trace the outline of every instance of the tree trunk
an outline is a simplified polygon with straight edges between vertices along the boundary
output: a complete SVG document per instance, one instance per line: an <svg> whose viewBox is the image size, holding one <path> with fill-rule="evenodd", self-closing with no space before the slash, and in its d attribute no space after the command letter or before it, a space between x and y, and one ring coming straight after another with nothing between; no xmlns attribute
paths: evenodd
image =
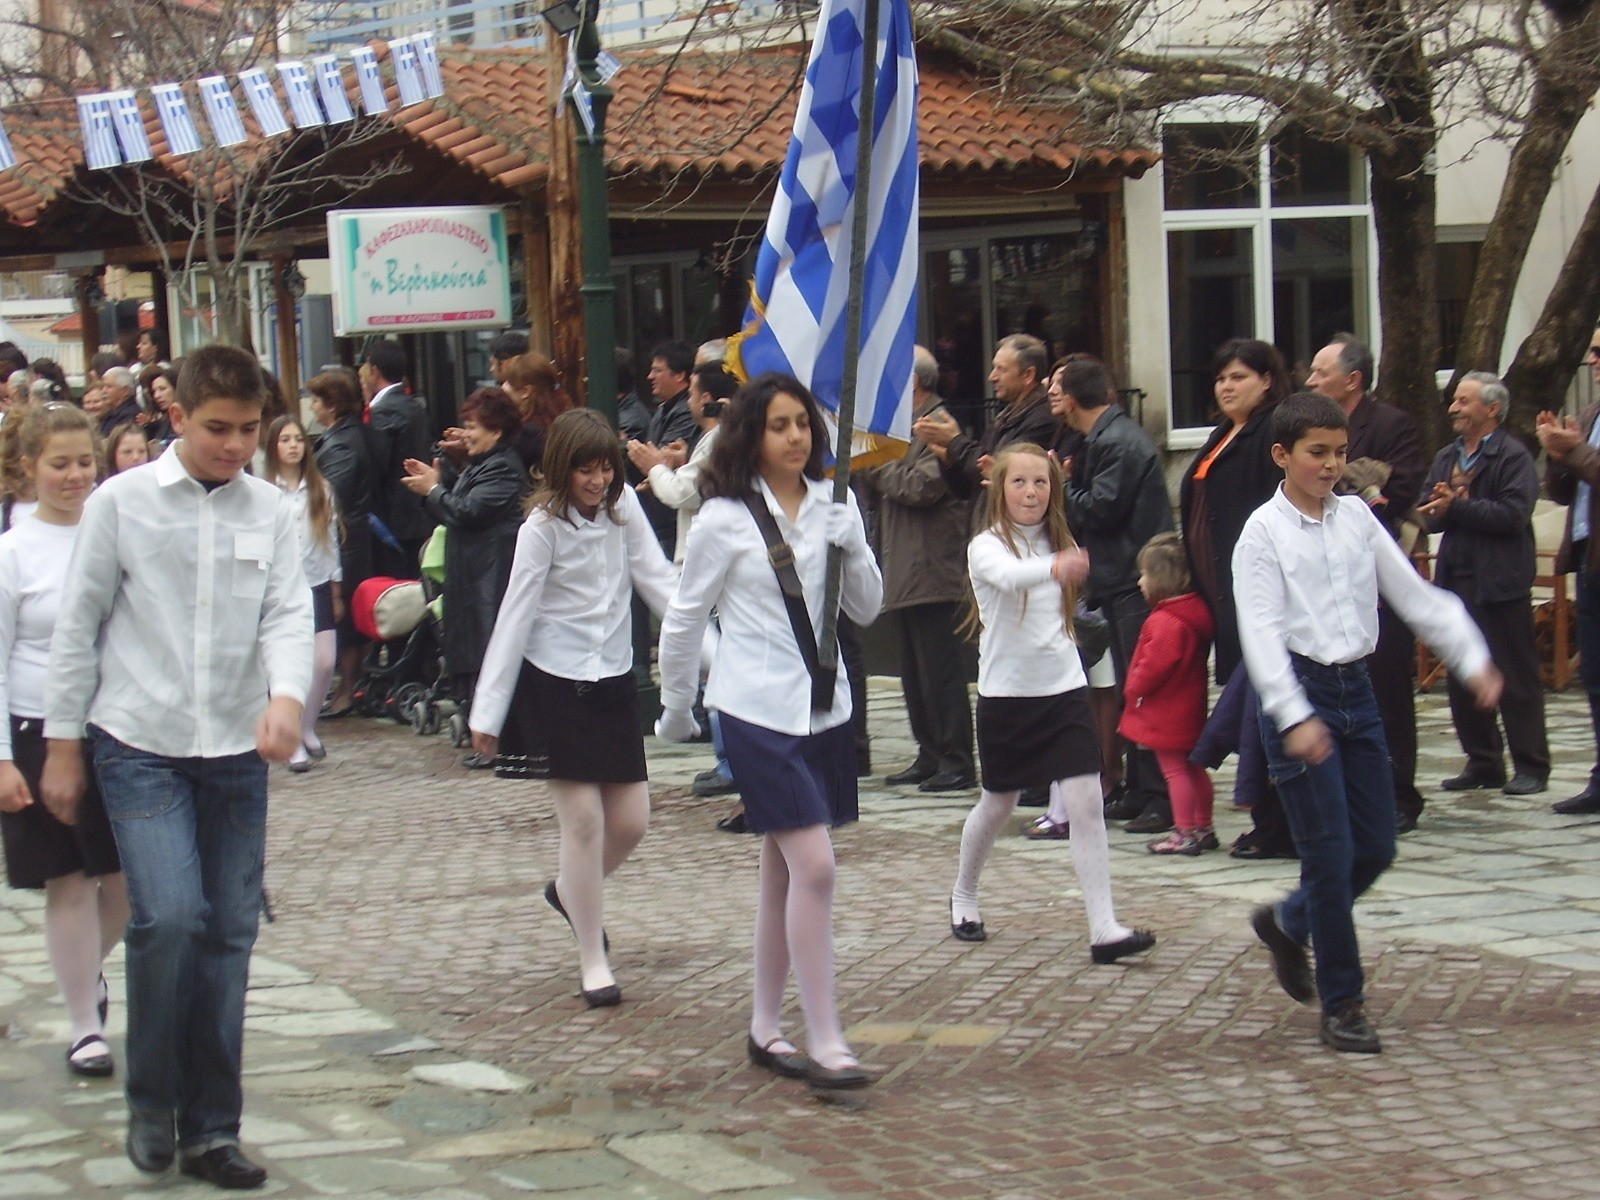
<svg viewBox="0 0 1600 1200"><path fill-rule="evenodd" d="M1600 314L1600 273L1594 266L1600 259L1600 190L1596 191L1533 330L1519 347L1505 378L1512 395L1511 426L1521 432L1532 428L1534 414L1542 410L1559 411Z"/></svg>
<svg viewBox="0 0 1600 1200"><path fill-rule="evenodd" d="M557 97L566 62L564 41L552 32L545 33L550 46L546 62L550 78L551 130L551 160L545 200L549 233L549 306L552 358L565 391L578 406L586 403L586 338L581 286L583 278L579 208L576 175L575 124L569 105L556 110Z"/></svg>
<svg viewBox="0 0 1600 1200"><path fill-rule="evenodd" d="M1600 83L1600 7L1590 6L1578 21L1561 28L1540 57L1525 127L1514 147L1504 183L1482 247L1468 302L1455 369L1458 375L1467 370L1500 371L1507 320L1529 247L1576 127Z"/></svg>
<svg viewBox="0 0 1600 1200"><path fill-rule="evenodd" d="M1383 398L1405 410L1415 419L1426 447L1430 450L1446 441L1447 429L1433 374L1439 344L1435 246L1436 178L1424 168L1425 155L1414 141L1396 154L1371 156L1372 197L1378 250L1378 281L1382 350L1376 378Z"/></svg>

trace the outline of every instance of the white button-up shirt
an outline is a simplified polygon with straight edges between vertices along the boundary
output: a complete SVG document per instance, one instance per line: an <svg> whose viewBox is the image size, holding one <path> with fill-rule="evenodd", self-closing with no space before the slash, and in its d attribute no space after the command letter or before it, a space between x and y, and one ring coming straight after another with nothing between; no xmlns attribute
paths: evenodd
<svg viewBox="0 0 1600 1200"><path fill-rule="evenodd" d="M314 659L312 609L290 502L275 486L243 473L210 493L190 475L179 454L181 441L170 446L154 464L110 477L87 499L68 573L50 653L44 732L51 739L81 739L87 721L134 748L171 758L222 757L255 749L255 724L270 696L306 701Z"/></svg>
<svg viewBox="0 0 1600 1200"><path fill-rule="evenodd" d="M1439 654L1459 678L1471 678L1489 663L1488 647L1458 598L1424 581L1362 499L1354 496L1332 496L1326 501L1321 521L1305 515L1291 503L1282 487L1247 520L1234 550L1232 566L1239 631L1244 660L1263 707L1282 731L1315 715L1289 660L1291 652L1325 665L1349 664L1370 655L1377 644L1379 593L1414 632Z"/></svg>
<svg viewBox="0 0 1600 1200"><path fill-rule="evenodd" d="M324 481L320 484L326 496L330 516L327 543L319 542L310 509L309 479L303 474L297 485L291 489L280 482L279 486L290 501L302 552L302 569L309 585L314 588L333 581L343 581L339 553L339 515L331 487Z"/></svg>
<svg viewBox="0 0 1600 1200"><path fill-rule="evenodd" d="M1062 589L1051 573L1054 555L1043 525L1017 528L1014 535L1018 553L1013 553L994 529L984 530L968 546L968 565L982 626L980 635L978 689L984 697L1050 696L1088 686L1078 647L1066 631Z"/></svg>
<svg viewBox="0 0 1600 1200"><path fill-rule="evenodd" d="M479 675L470 714L472 730L499 736L524 659L550 675L572 680L595 681L620 675L632 669L631 596L635 588L655 613L664 613L676 583L676 573L658 543L632 487L623 487L615 520L602 508L592 520L570 508L562 519L536 507L519 530L511 573Z"/></svg>
<svg viewBox="0 0 1600 1200"><path fill-rule="evenodd" d="M744 502L729 498L706 499L690 532L680 586L662 622L659 664L664 708L689 711L697 688L702 632L713 605L718 609L721 632L706 689L705 706L765 728L797 737L835 727L851 718L851 699L844 669L839 669L831 710L816 713L811 709L811 684L762 535ZM826 525L832 482L810 481L795 522L791 524L763 480L758 479L760 493L792 551L814 631L821 630L827 554ZM848 500L857 531L844 555L840 601L843 613L860 625L874 620L882 602L882 576L867 544L854 494Z"/></svg>
<svg viewBox="0 0 1600 1200"><path fill-rule="evenodd" d="M685 557L688 534L700 507L701 497L698 486L701 473L715 443L720 429L720 425L705 431L697 442L688 460L681 467L674 469L663 463L652 467L648 474L651 493L664 505L676 511L677 517L674 561L680 565Z"/></svg>

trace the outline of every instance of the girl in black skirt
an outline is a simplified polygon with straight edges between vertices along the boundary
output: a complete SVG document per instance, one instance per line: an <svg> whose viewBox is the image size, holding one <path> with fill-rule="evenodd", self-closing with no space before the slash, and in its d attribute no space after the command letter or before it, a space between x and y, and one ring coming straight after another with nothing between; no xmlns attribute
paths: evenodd
<svg viewBox="0 0 1600 1200"><path fill-rule="evenodd" d="M664 710L656 732L669 740L686 741L697 729L690 713L695 698L702 631L715 605L722 631L705 692L706 707L719 712L723 737L751 832L762 835L755 942L754 1001L746 1052L753 1064L828 1089L862 1087L868 1082L845 1040L836 1004L833 974L832 903L836 869L829 829L857 819L857 780L850 690L840 669L824 708L813 708L810 676L753 505L763 509L792 553L810 628L821 630L828 546L843 548L841 610L858 625L872 621L881 605L882 583L854 497L837 505L821 476L826 433L816 401L798 379L773 373L756 378L735 394L701 479L704 505L690 530L681 584L662 625L659 659ZM782 1034L781 1007L792 961L805 1020L809 1058Z"/></svg>
<svg viewBox="0 0 1600 1200"><path fill-rule="evenodd" d="M1034 444L1016 443L999 454L992 467L986 528L969 544L968 561L980 634L976 731L982 776L982 795L964 824L958 873L951 901L951 929L957 939L976 942L987 938L977 896L979 874L1023 787L1058 788L1068 813L1073 857L1090 924L1092 961L1103 964L1150 948L1156 939L1146 931L1129 929L1116 921L1110 887L1109 853L1103 817L1098 739L1083 666L1071 630L1077 590L1088 572L1088 555L1074 544L1065 519L1059 466Z"/></svg>
<svg viewBox="0 0 1600 1200"><path fill-rule="evenodd" d="M108 1076L114 1068L104 1034L108 997L100 965L123 935L130 907L112 830L91 770L86 769L87 790L74 811L56 811L43 805L39 784L45 756L43 718L49 646L83 507L96 478L97 456L90 416L68 402L50 402L10 416L20 424L21 465L37 494L38 508L0 538L0 708L7 724L0 739L0 825L10 886L45 891L45 943L70 1022L68 1068L81 1076Z"/></svg>
<svg viewBox="0 0 1600 1200"><path fill-rule="evenodd" d="M544 450L545 483L518 534L511 575L483 661L470 711L474 749L494 761L500 777L549 780L560 828L559 872L545 887L545 900L570 923L578 942L583 997L591 1007L615 1005L622 998L609 964L603 925L602 881L627 860L648 826L649 800L632 652L631 597L635 589L659 615L670 600L677 579L624 476L621 442L607 419L591 409L573 409L554 419Z"/></svg>

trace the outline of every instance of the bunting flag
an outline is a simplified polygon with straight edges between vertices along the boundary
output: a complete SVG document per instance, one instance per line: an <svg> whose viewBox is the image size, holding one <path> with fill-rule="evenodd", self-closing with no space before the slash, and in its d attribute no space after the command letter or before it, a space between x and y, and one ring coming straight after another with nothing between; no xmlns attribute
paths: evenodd
<svg viewBox="0 0 1600 1200"><path fill-rule="evenodd" d="M244 86L247 99L264 136L271 137L289 133L290 127L279 104L267 72L260 67L247 69L239 74L239 81Z"/></svg>
<svg viewBox="0 0 1600 1200"><path fill-rule="evenodd" d="M426 99L419 60L411 38L404 37L390 41L389 46L399 89L401 107L420 103Z"/></svg>
<svg viewBox="0 0 1600 1200"><path fill-rule="evenodd" d="M421 68L426 95L429 99L443 96L445 92L434 34L429 30L413 35L412 40Z"/></svg>
<svg viewBox="0 0 1600 1200"><path fill-rule="evenodd" d="M103 93L96 93L77 97L77 105L84 141L87 166L91 169L104 169L121 165L121 155L114 129L110 97Z"/></svg>
<svg viewBox="0 0 1600 1200"><path fill-rule="evenodd" d="M247 133L234 96L225 77L218 75L201 78L198 82L202 102L215 139L219 146L227 147L247 141Z"/></svg>
<svg viewBox="0 0 1600 1200"><path fill-rule="evenodd" d="M795 118L792 137L757 262L745 327L730 352L730 363L749 378L770 370L793 374L813 390L831 418L838 414L844 359L854 205L864 201L868 207L867 244L861 290L862 341L859 350L856 421L860 433L909 440L912 365L917 297L919 184L916 114L918 89L909 0L824 0ZM873 139L870 194L863 199L856 191L856 156L861 127L859 104L864 56L862 17L865 3L882 3L882 20L872 60L876 74L875 112L867 135ZM870 437L857 437L851 452L858 455L873 445Z"/></svg>
<svg viewBox="0 0 1600 1200"><path fill-rule="evenodd" d="M121 147L123 160L130 164L149 161L153 157L142 117L135 94L132 90L122 90L106 94L111 103L114 128Z"/></svg>
<svg viewBox="0 0 1600 1200"><path fill-rule="evenodd" d="M323 126L326 122L318 102L314 86L304 63L299 61L285 61L277 63L277 70L285 92L295 126L300 129Z"/></svg>
<svg viewBox="0 0 1600 1200"><path fill-rule="evenodd" d="M191 154L200 151L201 143L181 85L176 83L165 83L152 86L151 91L168 145L170 154Z"/></svg>
<svg viewBox="0 0 1600 1200"><path fill-rule="evenodd" d="M597 67L599 78L602 83L607 83L622 69L622 61L609 50L602 49L599 53L597 60Z"/></svg>
<svg viewBox="0 0 1600 1200"><path fill-rule="evenodd" d="M14 151L2 121L0 121L0 170L5 170L15 166L17 162Z"/></svg>
<svg viewBox="0 0 1600 1200"><path fill-rule="evenodd" d="M352 50L351 55L355 65L363 109L368 116L377 115L389 111L379 63L374 51L367 47L360 47Z"/></svg>
<svg viewBox="0 0 1600 1200"><path fill-rule="evenodd" d="M328 123L336 125L346 123L355 119L346 90L338 58L334 55L324 55L311 60L323 109L327 115Z"/></svg>

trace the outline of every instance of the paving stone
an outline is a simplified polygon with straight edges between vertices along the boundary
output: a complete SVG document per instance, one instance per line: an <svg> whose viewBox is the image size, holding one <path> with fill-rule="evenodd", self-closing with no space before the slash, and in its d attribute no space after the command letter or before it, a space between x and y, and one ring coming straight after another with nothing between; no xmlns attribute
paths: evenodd
<svg viewBox="0 0 1600 1200"><path fill-rule="evenodd" d="M422 1132L437 1136L469 1133L495 1125L505 1119L498 1111L486 1104L452 1096L420 1095L403 1095L385 1110L390 1116Z"/></svg>
<svg viewBox="0 0 1600 1200"><path fill-rule="evenodd" d="M626 1160L607 1152L585 1151L545 1153L529 1160L498 1167L492 1177L520 1190L557 1192L593 1188L610 1188L627 1177L630 1167Z"/></svg>
<svg viewBox="0 0 1600 1200"><path fill-rule="evenodd" d="M555 1151L573 1151L586 1149L594 1145L594 1137L539 1126L521 1129L508 1129L488 1133L472 1134L435 1143L413 1156L420 1160L444 1160L538 1154Z"/></svg>
<svg viewBox="0 0 1600 1200"><path fill-rule="evenodd" d="M279 1143L271 1146L271 1156L276 1160L290 1160L336 1156L346 1157L370 1154L379 1151L390 1151L405 1145L405 1139L400 1137L364 1139L341 1139Z"/></svg>
<svg viewBox="0 0 1600 1200"><path fill-rule="evenodd" d="M710 1194L794 1183L793 1177L771 1166L750 1160L723 1148L706 1138L684 1133L651 1133L616 1137L607 1144L610 1150L664 1178L703 1194Z"/></svg>
<svg viewBox="0 0 1600 1200"><path fill-rule="evenodd" d="M70 1190L67 1184L43 1173L30 1171L0 1174L0 1197L21 1200L30 1200L34 1197L48 1197L68 1195Z"/></svg>
<svg viewBox="0 0 1600 1200"><path fill-rule="evenodd" d="M246 1016L246 1033L254 1031L306 1039L315 1039L353 1033L393 1028L393 1022L378 1014L365 1009L353 1008L338 1011Z"/></svg>
<svg viewBox="0 0 1600 1200"><path fill-rule="evenodd" d="M498 1068L480 1062L460 1061L461 1062L428 1064L415 1067L408 1072L410 1076L423 1082L470 1092L509 1094L526 1091L533 1086L531 1082Z"/></svg>
<svg viewBox="0 0 1600 1200"><path fill-rule="evenodd" d="M296 1178L324 1195L345 1195L365 1193L376 1195L406 1195L460 1183L459 1173L449 1164L413 1162L367 1155L350 1157L321 1157L302 1160L283 1165L281 1171Z"/></svg>

